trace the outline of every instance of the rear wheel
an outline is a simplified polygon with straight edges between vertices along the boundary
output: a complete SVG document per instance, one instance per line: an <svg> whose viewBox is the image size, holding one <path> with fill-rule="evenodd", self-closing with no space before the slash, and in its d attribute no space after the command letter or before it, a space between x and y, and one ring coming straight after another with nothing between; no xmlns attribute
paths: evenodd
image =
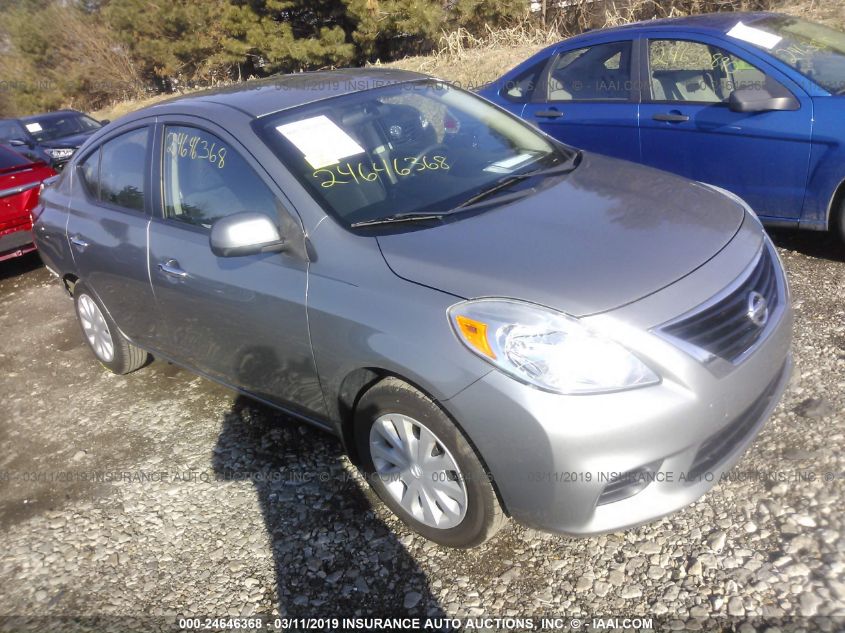
<svg viewBox="0 0 845 633"><path fill-rule="evenodd" d="M472 448L454 424L434 402L418 390L395 378L386 378L363 395L355 412L355 433L356 447L371 486L388 507L416 532L433 541L443 545L463 548L478 545L492 537L504 523L505 518L487 473Z"/></svg>
<svg viewBox="0 0 845 633"><path fill-rule="evenodd" d="M103 307L83 283L79 282L74 286L74 302L79 323L87 343L96 357L104 367L117 374L127 374L143 366L150 357L147 352L128 342L119 331L116 325Z"/></svg>
<svg viewBox="0 0 845 633"><path fill-rule="evenodd" d="M845 195L842 195L839 204L836 217L833 220L831 228L835 233L842 244L845 244Z"/></svg>

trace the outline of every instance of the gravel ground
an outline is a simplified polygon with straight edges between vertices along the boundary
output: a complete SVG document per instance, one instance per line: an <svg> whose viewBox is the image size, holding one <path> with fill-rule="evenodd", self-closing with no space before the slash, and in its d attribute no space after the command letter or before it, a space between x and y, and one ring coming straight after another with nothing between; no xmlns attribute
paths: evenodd
<svg viewBox="0 0 845 633"><path fill-rule="evenodd" d="M490 544L472 551L445 550L410 533L365 489L334 438L289 420L208 381L160 361L124 378L112 375L97 365L82 339L69 301L37 259L3 263L0 274L2 340L0 344L0 391L2 395L0 473L0 616L210 616L272 614L307 616L400 615L465 617L488 616L656 616L655 629L735 627L740 630L843 630L845 626L845 406L845 250L823 235L786 233L775 236L789 273L796 307L795 375L785 398L735 473L754 471L791 478L781 482L748 477L725 481L685 511L633 531L577 540L509 525ZM22 622L0 618L0 628L14 629Z"/></svg>

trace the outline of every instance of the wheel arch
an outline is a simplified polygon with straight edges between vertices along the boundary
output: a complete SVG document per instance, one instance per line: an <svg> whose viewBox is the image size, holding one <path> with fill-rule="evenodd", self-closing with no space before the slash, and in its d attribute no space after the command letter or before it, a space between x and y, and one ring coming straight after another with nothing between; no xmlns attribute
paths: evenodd
<svg viewBox="0 0 845 633"><path fill-rule="evenodd" d="M845 202L845 178L843 178L835 188L830 200L827 211L827 220L826 224L828 230L833 230L838 227L843 228L839 223L843 220L842 216L839 212Z"/></svg>
<svg viewBox="0 0 845 633"><path fill-rule="evenodd" d="M74 289L76 285L79 281L79 277L72 273L67 273L61 277L64 288L69 296L73 298Z"/></svg>
<svg viewBox="0 0 845 633"><path fill-rule="evenodd" d="M462 426L448 408L448 401L437 398L427 389L416 382L396 372L378 367L367 367L353 370L344 377L337 395L337 430L350 460L356 465L360 464L360 457L357 453L356 444L354 440L354 417L358 403L366 392L385 379L394 378L406 383L427 397L447 416L470 446L486 471L489 475L491 471L483 455ZM501 507L506 516L510 516L507 506L500 492L498 482L491 476L491 484Z"/></svg>

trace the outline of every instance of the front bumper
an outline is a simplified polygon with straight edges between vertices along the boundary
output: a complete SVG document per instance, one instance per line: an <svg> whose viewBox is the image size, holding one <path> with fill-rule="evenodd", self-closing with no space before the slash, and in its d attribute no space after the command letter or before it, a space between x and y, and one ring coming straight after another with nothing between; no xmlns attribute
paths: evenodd
<svg viewBox="0 0 845 633"><path fill-rule="evenodd" d="M564 396L540 391L493 371L443 404L466 432L487 465L508 513L521 523L544 530L575 535L589 535L629 528L658 518L690 504L712 487L744 454L779 401L791 375L792 310L787 292L783 297L785 306L761 343L743 361L728 372L718 372L647 330L664 320L633 324L639 315L651 320L663 298L658 295L617 311L616 326L621 332L620 340L658 369L663 379L659 385L612 394L580 396ZM695 288L708 287L702 276L714 276L709 265L676 285L695 298ZM714 263L721 272L740 261L737 252L725 252ZM635 476L631 481L649 484L626 496L624 474ZM614 317L595 317L594 324L613 323ZM746 248L741 268L748 264ZM612 489L621 494L607 496Z"/></svg>

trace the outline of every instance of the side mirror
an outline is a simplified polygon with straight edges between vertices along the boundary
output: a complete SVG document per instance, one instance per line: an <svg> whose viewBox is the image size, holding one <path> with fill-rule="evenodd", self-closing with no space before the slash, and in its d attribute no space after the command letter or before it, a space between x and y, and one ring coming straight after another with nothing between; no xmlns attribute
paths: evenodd
<svg viewBox="0 0 845 633"><path fill-rule="evenodd" d="M269 217L261 213L241 212L217 220L212 226L211 233L209 239L212 252L216 255L222 257L241 256L272 252L280 252L285 250L286 246L278 227Z"/></svg>
<svg viewBox="0 0 845 633"><path fill-rule="evenodd" d="M774 84L770 86L758 86L747 88L741 88L733 91L730 96L730 109L735 112L746 113L758 113L772 111L794 111L800 109L800 103L790 91L780 84Z"/></svg>
<svg viewBox="0 0 845 633"><path fill-rule="evenodd" d="M28 146L29 144L28 142L22 139L13 139L9 140L9 145L16 147Z"/></svg>
<svg viewBox="0 0 845 633"><path fill-rule="evenodd" d="M112 121L108 119L104 119L99 121L101 125L105 126L106 125L107 125Z"/></svg>

